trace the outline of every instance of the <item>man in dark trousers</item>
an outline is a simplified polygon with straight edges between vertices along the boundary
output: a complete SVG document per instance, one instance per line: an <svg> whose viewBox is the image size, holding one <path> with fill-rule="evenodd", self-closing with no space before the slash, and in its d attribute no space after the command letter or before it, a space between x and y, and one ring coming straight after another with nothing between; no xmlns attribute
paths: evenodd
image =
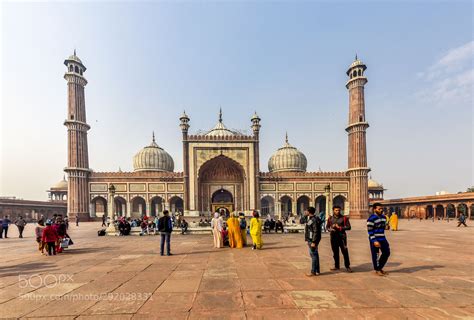
<svg viewBox="0 0 474 320"><path fill-rule="evenodd" d="M318 250L318 246L321 239L321 230L322 222L320 218L314 215L316 211L314 207L308 207L305 213L307 216L307 220L305 224L305 240L308 244L310 256L312 260L311 268L311 272L306 276L316 276L320 274L319 258Z"/></svg>
<svg viewBox="0 0 474 320"><path fill-rule="evenodd" d="M334 268L331 268L331 271L335 271L340 269L339 250L341 250L344 260L344 264L347 272L351 272L349 256L347 244L347 236L346 231L351 230L351 226L349 221L349 217L341 215L341 207L336 205L337 206L333 206L333 215L328 218L326 229L330 231L330 240L335 264Z"/></svg>
<svg viewBox="0 0 474 320"><path fill-rule="evenodd" d="M383 206L379 203L374 203L372 207L373 212L371 216L367 219L367 226L370 244L373 266L375 271L377 275L381 276L388 275L383 269L390 255L390 249L389 244L386 238L384 233L388 226L386 218L383 212ZM379 250L382 253L379 257Z"/></svg>
<svg viewBox="0 0 474 320"><path fill-rule="evenodd" d="M166 240L166 244L167 256L173 255L170 252L170 238L172 231L172 221L170 217L169 218L169 214L168 210L164 210L163 213L164 216L159 219L158 222L158 232L159 230L161 236L160 251L160 255L163 256L164 254L164 246Z"/></svg>

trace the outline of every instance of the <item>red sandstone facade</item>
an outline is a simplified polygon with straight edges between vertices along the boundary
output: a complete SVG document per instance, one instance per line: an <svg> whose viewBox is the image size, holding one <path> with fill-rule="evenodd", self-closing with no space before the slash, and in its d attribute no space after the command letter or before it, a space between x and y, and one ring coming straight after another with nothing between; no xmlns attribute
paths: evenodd
<svg viewBox="0 0 474 320"><path fill-rule="evenodd" d="M157 215L164 210L178 211L191 216L208 214L220 206L232 211L242 211L248 214L255 208L266 214L281 216L288 214L301 214L309 206L315 206L318 212L325 211L333 204L341 205L345 213L355 218L365 218L368 213L368 172L366 146L366 131L368 124L365 120L364 86L367 81L363 74L367 67L359 60L354 61L347 72L349 79L346 86L349 91L348 149L348 170L337 172L306 172L307 160L304 154L288 143L288 136L283 147L279 148L269 160L269 172L260 172L259 145L260 117L255 113L251 119L252 134L245 134L227 129L223 124L221 111L217 127L205 133L188 134L190 118L184 112L180 119L183 147L183 172L174 172L173 159L156 143L154 135L152 143L141 150L134 158L134 172L93 172L88 165L87 132L90 128L86 121L84 88L88 81L82 76L86 69L75 53L64 62L68 69L64 77L68 83L68 117L64 124L68 130L68 164L65 170L68 175L68 215L73 218L77 215L83 220L104 215L135 217L146 215Z"/></svg>

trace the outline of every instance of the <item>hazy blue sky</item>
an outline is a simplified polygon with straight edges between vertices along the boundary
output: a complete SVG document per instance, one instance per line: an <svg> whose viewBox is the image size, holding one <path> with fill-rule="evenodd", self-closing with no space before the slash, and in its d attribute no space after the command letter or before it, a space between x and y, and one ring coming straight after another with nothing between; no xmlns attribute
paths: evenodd
<svg viewBox="0 0 474 320"><path fill-rule="evenodd" d="M283 2L277 3L248 1L219 3L204 2L88 3L3 3L1 17L1 132L0 195L22 197L26 199L47 199L45 190L62 178L66 157L66 128L62 125L66 115L67 102L64 59L75 49L87 68L86 106L87 110L90 165L96 171L132 170L132 156L150 142L153 129L159 144L173 156L176 170L182 170L182 145L178 119L184 108L191 119L191 132L210 128L216 124L219 106L223 107L224 123L230 128L249 130L251 114L256 110L262 119L261 150L261 171L267 171L268 158L283 143L286 130L292 144L305 153L308 159L308 170L340 171L347 169L347 136L345 131L348 109L345 72L357 53L367 65L366 106L368 123L368 156L373 178L388 188L387 197L396 197L433 194L439 190L463 191L473 183L473 34L472 2L326 2Z"/></svg>

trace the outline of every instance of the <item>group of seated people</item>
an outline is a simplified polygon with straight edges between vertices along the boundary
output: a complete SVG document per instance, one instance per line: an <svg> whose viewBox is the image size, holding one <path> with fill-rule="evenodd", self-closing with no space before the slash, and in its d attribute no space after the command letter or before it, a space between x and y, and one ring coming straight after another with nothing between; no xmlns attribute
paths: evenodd
<svg viewBox="0 0 474 320"><path fill-rule="evenodd" d="M124 236L130 234L132 228L136 227L140 227L141 229L140 235L156 235L159 231L157 227L159 217L154 217L150 218L147 216L143 216L141 219L137 218L132 219L132 218L119 217L119 218L115 223L118 225L119 235ZM188 229L188 222L180 217L181 218L176 219L172 219L173 228L176 226L181 229L182 234L186 233Z"/></svg>

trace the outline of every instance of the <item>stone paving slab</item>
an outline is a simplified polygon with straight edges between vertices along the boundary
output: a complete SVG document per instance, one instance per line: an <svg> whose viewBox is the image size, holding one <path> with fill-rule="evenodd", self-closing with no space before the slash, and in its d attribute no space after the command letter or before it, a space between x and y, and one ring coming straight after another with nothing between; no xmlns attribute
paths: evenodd
<svg viewBox="0 0 474 320"><path fill-rule="evenodd" d="M385 269L391 273L385 277L376 276L372 269L364 221L352 221L353 229L349 234L349 247L353 273L329 271L333 264L328 235L324 234L319 248L321 268L321 276L306 278L310 262L302 234L264 234L264 250L212 248L212 238L208 235L172 235L172 256L159 256L159 237L97 237L96 232L101 223L83 223L78 227L72 225L69 231L76 244L63 253L53 257L43 256L37 253L32 224L27 226L24 239L15 238L15 230L11 230L11 239L0 239L0 318L53 319L315 319L474 319L474 263L473 252L474 228L457 228L452 224L441 222L401 220L400 231L387 233L393 252Z"/></svg>

